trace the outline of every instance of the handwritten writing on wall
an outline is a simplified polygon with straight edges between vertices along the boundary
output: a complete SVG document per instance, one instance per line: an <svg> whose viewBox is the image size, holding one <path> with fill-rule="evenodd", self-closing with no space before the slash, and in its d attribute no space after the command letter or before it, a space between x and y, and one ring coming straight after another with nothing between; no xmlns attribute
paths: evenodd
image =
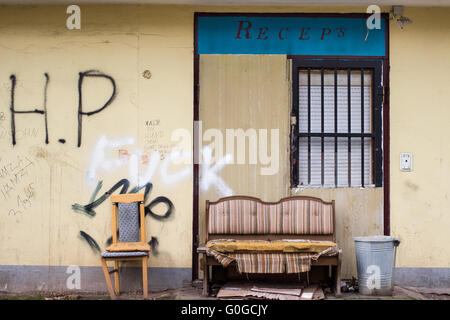
<svg viewBox="0 0 450 320"><path fill-rule="evenodd" d="M19 141L26 138L36 138L40 135L40 131L42 131L38 128L32 127L22 127L20 128L15 130L15 137L16 141ZM12 138L10 126L10 122L7 121L6 116L4 112L0 112L0 140L5 139L11 140Z"/></svg>
<svg viewBox="0 0 450 320"><path fill-rule="evenodd" d="M168 140L167 137L166 131L162 128L160 119L145 120L144 143L143 150L145 154L150 154L155 151L159 152L161 156L161 160L164 160L171 152L176 145L176 142L163 142Z"/></svg>
<svg viewBox="0 0 450 320"><path fill-rule="evenodd" d="M33 160L25 156L18 156L10 160L0 159L0 201L9 206L8 215L19 215L31 208L36 196L36 186L32 178L33 178L32 174L34 170L35 164Z"/></svg>

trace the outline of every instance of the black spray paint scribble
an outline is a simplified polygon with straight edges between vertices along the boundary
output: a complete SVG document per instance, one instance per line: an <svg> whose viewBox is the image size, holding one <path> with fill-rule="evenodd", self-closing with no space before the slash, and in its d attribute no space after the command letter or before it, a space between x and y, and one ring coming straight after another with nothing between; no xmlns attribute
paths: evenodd
<svg viewBox="0 0 450 320"><path fill-rule="evenodd" d="M96 214L94 209L104 202L107 199L116 191L120 189L119 193L123 194L127 193L130 183L128 179L123 179L119 181L101 196L96 199L99 192L103 185L102 181L99 181L90 199L90 202L86 205L81 205L76 203L72 205L72 210L85 214L93 218ZM167 197L159 196L154 199L148 204L145 207L145 216L148 215L153 218L161 221L170 217L173 212L174 206L172 202ZM153 184L149 182L142 186L132 188L128 193L132 194L144 189L144 203L146 203L152 189ZM94 251L101 251L96 241L91 236L80 230L80 235L84 238ZM157 246L159 242L156 237L151 237L151 240L148 242L151 247L153 255L157 255ZM166 211L161 215L155 213L152 208L159 204L164 204L166 207ZM112 236L106 240L106 245L110 245L112 242Z"/></svg>
<svg viewBox="0 0 450 320"><path fill-rule="evenodd" d="M80 147L82 140L82 124L83 116L91 116L99 113L109 106L114 100L117 94L117 89L115 81L112 77L97 70L89 70L79 73L78 84L78 135L77 146ZM112 85L112 94L103 105L97 109L90 111L84 111L83 106L82 91L84 79L88 77L101 78L109 80ZM47 117L47 91L50 78L48 74L44 72L45 81L43 97L43 105L42 109L36 108L33 110L16 110L15 99L15 95L17 80L16 75L12 74L10 77L11 83L11 101L10 105L11 121L11 130L12 144L16 146L16 116L19 114L38 114L44 116L45 138L45 143L48 144L49 142L48 124ZM65 139L62 138L57 141L64 144L65 143Z"/></svg>
<svg viewBox="0 0 450 320"><path fill-rule="evenodd" d="M39 114L44 116L45 132L45 143L48 144L49 142L48 130L47 115L47 91L49 80L49 75L46 73L44 73L45 81L44 89L43 106L43 110L39 109L20 111L15 109L15 95L16 81L17 83L16 77L14 74L10 76L11 84L11 102L10 106L11 118L11 130L12 144L15 145L16 143L16 127L15 120L16 114L33 114L31 113Z"/></svg>
<svg viewBox="0 0 450 320"><path fill-rule="evenodd" d="M87 241L87 242L94 251L100 252L101 250L98 244L93 238L83 231L79 230L81 231L79 233L81 237Z"/></svg>
<svg viewBox="0 0 450 320"><path fill-rule="evenodd" d="M149 244L150 245L152 254L156 256L158 255L158 251L157 249L159 242L157 238L155 237L151 237L151 241L150 239Z"/></svg>
<svg viewBox="0 0 450 320"><path fill-rule="evenodd" d="M108 106L112 103L116 96L117 90L116 85L114 79L110 76L100 72L96 70L90 70L79 73L78 88L78 95L79 99L78 108L78 141L77 146L79 147L81 146L82 128L82 123L83 115L90 116L98 113L104 110ZM82 90L83 80L87 77L93 77L104 78L110 80L113 88L113 91L110 97L103 106L95 110L87 112L83 111L82 100Z"/></svg>

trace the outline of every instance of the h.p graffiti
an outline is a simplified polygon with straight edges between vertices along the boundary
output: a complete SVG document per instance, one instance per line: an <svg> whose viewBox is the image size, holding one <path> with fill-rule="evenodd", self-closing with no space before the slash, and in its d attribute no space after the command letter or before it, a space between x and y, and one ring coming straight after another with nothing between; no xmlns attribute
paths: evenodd
<svg viewBox="0 0 450 320"><path fill-rule="evenodd" d="M80 147L82 143L82 125L84 116L92 116L99 113L109 106L113 102L116 97L117 89L114 78L97 70L89 70L79 73L78 80L78 113L77 146ZM34 114L43 116L45 137L45 143L49 144L50 140L49 136L48 113L47 104L48 98L47 93L50 81L50 77L48 73L44 73L45 83L44 81L43 94L42 107L36 107L26 110L21 109L16 106L16 97L17 77L13 74L10 76L11 84L10 113L11 119L11 133L12 145L16 145L17 141L16 136L17 132L16 117L19 115L27 115ZM111 83L112 89L112 93L103 105L96 109L89 111L83 110L83 83L86 78L105 79ZM57 140L63 144L67 141L62 137Z"/></svg>

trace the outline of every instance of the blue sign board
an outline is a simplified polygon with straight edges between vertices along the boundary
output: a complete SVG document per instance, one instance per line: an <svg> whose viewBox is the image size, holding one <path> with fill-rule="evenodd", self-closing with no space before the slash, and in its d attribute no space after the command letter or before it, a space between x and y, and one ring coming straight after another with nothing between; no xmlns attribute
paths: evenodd
<svg viewBox="0 0 450 320"><path fill-rule="evenodd" d="M320 17L244 16L211 16L198 16L197 38L198 44L198 54L277 54L319 56L374 56L381 57L386 55L385 34L385 19L380 19L380 29L371 29L367 35L366 19L362 17Z"/></svg>

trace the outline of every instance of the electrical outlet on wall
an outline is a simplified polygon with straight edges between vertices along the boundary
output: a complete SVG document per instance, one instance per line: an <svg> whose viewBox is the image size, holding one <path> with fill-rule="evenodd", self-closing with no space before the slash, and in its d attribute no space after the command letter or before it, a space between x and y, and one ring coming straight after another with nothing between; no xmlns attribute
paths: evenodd
<svg viewBox="0 0 450 320"><path fill-rule="evenodd" d="M412 153L408 152L409 153L400 153L400 170L403 171L408 171L406 172L412 171L413 160Z"/></svg>

